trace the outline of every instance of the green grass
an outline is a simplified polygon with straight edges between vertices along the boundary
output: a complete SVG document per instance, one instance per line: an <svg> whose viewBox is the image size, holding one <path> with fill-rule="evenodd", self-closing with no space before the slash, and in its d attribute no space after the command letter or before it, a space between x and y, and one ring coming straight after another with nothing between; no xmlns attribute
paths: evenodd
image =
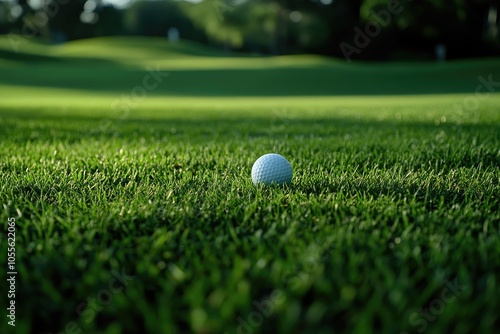
<svg viewBox="0 0 500 334"><path fill-rule="evenodd" d="M443 64L356 64L350 67L339 62L308 56L269 58L214 56L213 52L193 45L165 46L161 42L112 39L86 41L55 47L29 44L44 60L0 60L0 220L5 227L9 217L17 218L17 250L16 333L71 333L211 333L433 333L496 333L500 308L500 198L500 94L494 93L480 101L477 109L468 111L463 105L473 97L479 75L500 79L498 60L483 60ZM260 155L276 151L289 159L295 171L292 185L282 188L254 187L249 176L252 164ZM170 74L160 86L125 111L112 109L113 103L142 83L145 66L157 66ZM122 271L134 277L106 303L84 304L109 290L115 274ZM281 297L270 314L256 307L275 293ZM0 279L5 282L6 237L1 238ZM69 50L86 50L86 55L69 59ZM3 317L0 333L13 332ZM453 281L462 286L455 295L448 290ZM432 307L436 314L420 314L419 309ZM6 294L2 292L0 299L6 306ZM129 46L131 58L123 57ZM241 327L242 321L256 324ZM9 45L0 43L7 54Z"/></svg>

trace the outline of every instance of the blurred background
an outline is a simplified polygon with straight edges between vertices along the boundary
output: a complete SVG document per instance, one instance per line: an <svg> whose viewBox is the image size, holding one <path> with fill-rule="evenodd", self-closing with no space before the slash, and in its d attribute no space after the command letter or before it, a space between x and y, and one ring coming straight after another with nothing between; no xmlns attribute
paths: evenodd
<svg viewBox="0 0 500 334"><path fill-rule="evenodd" d="M451 59L496 56L500 54L500 45L498 12L499 0L424 0L420 1L352 0L155 0L0 0L0 34L15 34L31 38L38 38L58 44L73 40L102 36L156 36L174 41L178 39L190 40L228 51L261 54L286 54L313 53L335 57L365 60L430 60L438 57Z"/></svg>

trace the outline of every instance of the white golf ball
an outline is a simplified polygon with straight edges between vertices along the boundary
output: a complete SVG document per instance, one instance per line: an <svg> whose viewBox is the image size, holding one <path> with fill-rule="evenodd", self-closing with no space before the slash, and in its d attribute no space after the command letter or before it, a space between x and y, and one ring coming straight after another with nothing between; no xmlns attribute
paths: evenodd
<svg viewBox="0 0 500 334"><path fill-rule="evenodd" d="M252 179L254 184L273 184L282 185L286 183L290 183L292 180L292 167L288 160L279 154L272 153L270 154L266 154L257 159L252 168Z"/></svg>

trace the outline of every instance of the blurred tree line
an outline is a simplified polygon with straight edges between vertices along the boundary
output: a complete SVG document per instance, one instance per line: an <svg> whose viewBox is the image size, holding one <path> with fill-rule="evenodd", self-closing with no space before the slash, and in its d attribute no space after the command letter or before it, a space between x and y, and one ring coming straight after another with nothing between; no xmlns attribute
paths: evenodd
<svg viewBox="0 0 500 334"><path fill-rule="evenodd" d="M154 1L118 0L0 0L0 34L16 33L26 37L37 37L60 43L70 40L99 36L126 35L161 36L166 38L167 32L173 28L178 30L181 38L195 41L229 50L268 54L315 53L353 59L433 59L436 45L446 45L448 58L495 56L500 54L500 42L497 13L500 4L498 0L197 0L158 0Z"/></svg>

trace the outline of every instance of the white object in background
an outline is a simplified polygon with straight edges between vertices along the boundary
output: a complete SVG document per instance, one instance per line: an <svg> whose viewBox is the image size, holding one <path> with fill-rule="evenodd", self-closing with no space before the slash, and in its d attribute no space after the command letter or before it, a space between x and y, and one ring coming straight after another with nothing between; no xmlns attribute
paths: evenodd
<svg viewBox="0 0 500 334"><path fill-rule="evenodd" d="M445 45L441 43L439 45L438 43L435 47L436 60L439 62L443 62L446 60L446 56L447 50Z"/></svg>
<svg viewBox="0 0 500 334"><path fill-rule="evenodd" d="M167 33L168 41L173 43L178 42L180 37L180 33L178 29L176 27L173 27L169 28Z"/></svg>

